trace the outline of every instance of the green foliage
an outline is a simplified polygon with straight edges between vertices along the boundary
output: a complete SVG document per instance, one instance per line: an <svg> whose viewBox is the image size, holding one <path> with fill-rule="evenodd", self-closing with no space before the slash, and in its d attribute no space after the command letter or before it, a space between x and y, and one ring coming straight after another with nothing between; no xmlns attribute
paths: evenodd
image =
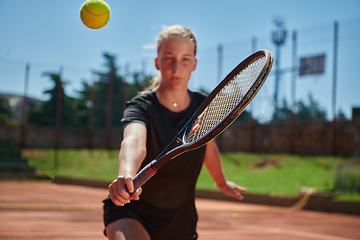
<svg viewBox="0 0 360 240"><path fill-rule="evenodd" d="M82 90L78 91L78 95L79 97L78 99L74 98L74 106L76 110L76 114L78 119L78 123L77 127L83 128L87 127L89 111L89 107L91 106L90 95L92 89L91 88L88 83L84 80L82 83Z"/></svg>
<svg viewBox="0 0 360 240"><path fill-rule="evenodd" d="M278 108L278 113L277 111L278 117L277 115L278 120L282 121L287 120L290 118L290 109L288 105L287 100L284 98L283 97L282 103ZM274 111L273 118L275 118L275 113Z"/></svg>
<svg viewBox="0 0 360 240"><path fill-rule="evenodd" d="M61 121L61 125L65 127L77 127L78 120L74 103L74 99L66 95L64 91L63 85L67 83L62 82L58 73L45 72L43 75L50 78L50 80L54 82L54 87L46 91L43 93L50 96L49 100L44 102L28 112L28 123L37 125L50 126L55 126L56 122L56 114L58 94L58 89L60 88L62 103L61 101L62 108Z"/></svg>
<svg viewBox="0 0 360 240"><path fill-rule="evenodd" d="M287 102L285 98L284 98L282 102L282 106L280 107L278 112L279 116L278 116L280 120L286 120L290 118L290 107L289 107Z"/></svg>
<svg viewBox="0 0 360 240"><path fill-rule="evenodd" d="M308 96L308 101L309 103L307 104L303 101L299 101L296 103L295 118L301 120L323 119L323 121L326 117L326 111L320 107L319 103L315 100L311 93L309 93ZM290 118L290 113L291 109L286 99L284 98L281 105L279 106L278 111L278 120L282 120L282 121L291 119ZM342 114L341 117L343 114L342 112L338 114ZM273 118L275 114L274 112L273 116Z"/></svg>
<svg viewBox="0 0 360 240"><path fill-rule="evenodd" d="M338 111L337 116L336 114L336 119L339 120L347 120L346 116L343 110L340 108Z"/></svg>
<svg viewBox="0 0 360 240"><path fill-rule="evenodd" d="M114 180L117 176L118 163L117 158L117 151L116 151L77 149L62 149L58 150L58 160L59 160L57 169L54 168L54 159L55 153L53 149L25 149L22 153L23 157L28 159L30 164L36 167L37 171L52 178L53 178L57 175L74 178L99 180L110 181Z"/></svg>
<svg viewBox="0 0 360 240"><path fill-rule="evenodd" d="M123 78L116 75L117 70L116 65L116 57L108 53L104 53L103 56L106 59L104 64L107 68L107 71L105 72L94 71L94 73L97 77L98 81L94 83L94 103L93 107L94 115L94 119L93 123L95 128L105 128L106 124L107 110L108 102L108 98L111 96L110 93L112 94L112 101L111 103L113 111L111 113L112 117L112 121L114 124L114 118L118 117L117 122L119 123L121 118L121 114L118 109L122 110L123 102ZM120 125L115 124L115 128ZM113 84L112 88L110 84Z"/></svg>
<svg viewBox="0 0 360 240"><path fill-rule="evenodd" d="M7 124L11 122L11 119L12 111L7 99L0 97L0 123L3 124Z"/></svg>
<svg viewBox="0 0 360 240"><path fill-rule="evenodd" d="M93 128L105 128L107 115L109 96L113 95L110 103L112 120L111 127L121 127L121 119L125 102L135 96L148 85L152 76L144 76L137 72L133 72L133 84L124 81L124 77L117 74L116 60L116 56L107 53L103 53L105 61L104 65L107 69L103 72L97 71L92 72L97 79L91 87L85 79L82 83L82 88L78 92L78 98L72 98L66 95L63 85L65 84L57 73L53 73L47 72L42 75L49 77L54 83L54 87L43 93L49 96L49 100L44 102L28 112L28 123L37 125L50 126L55 126L56 120L56 113L58 93L58 86L60 85L62 96L62 108L61 127L87 128L89 118L89 109L93 106L92 115ZM0 119L1 117L1 108L0 110Z"/></svg>
<svg viewBox="0 0 360 240"><path fill-rule="evenodd" d="M320 157L288 155L284 154L279 155L275 154L258 154L240 153L221 153L223 166L228 179L248 188L248 192L257 193L291 196L296 196L301 187L313 187L322 191L330 191L332 188L333 180L335 176L335 166L345 160L340 158L332 157ZM211 178L206 169L202 168L197 187L216 190L216 188L210 180Z"/></svg>
<svg viewBox="0 0 360 240"><path fill-rule="evenodd" d="M236 120L238 122L249 122L250 120L250 112L246 110L244 110L241 114Z"/></svg>
<svg viewBox="0 0 360 240"><path fill-rule="evenodd" d="M360 194L360 163L358 162L352 161L352 162L340 165L337 170L333 189L334 191L343 192L356 193Z"/></svg>
<svg viewBox="0 0 360 240"><path fill-rule="evenodd" d="M311 93L308 95L309 105L306 105L303 101L299 101L297 104L296 119L302 120L321 119L325 119L326 117L326 111L320 107L319 103L315 101L315 100Z"/></svg>
<svg viewBox="0 0 360 240"><path fill-rule="evenodd" d="M94 83L93 90L93 123L94 128L105 128L106 123L108 100L109 97L112 93L112 101L110 104L112 109L111 114L112 122L111 127L121 127L121 120L123 112L123 108L126 102L138 94L148 83L152 76L144 76L142 77L140 73L136 72L133 73L133 83L131 84L124 80L124 76L117 75L118 69L116 66L116 57L108 53L104 53L103 56L105 59L105 65L107 68L106 72L94 71L95 76L99 79ZM89 99L89 89L83 93L83 97L88 96L86 99Z"/></svg>

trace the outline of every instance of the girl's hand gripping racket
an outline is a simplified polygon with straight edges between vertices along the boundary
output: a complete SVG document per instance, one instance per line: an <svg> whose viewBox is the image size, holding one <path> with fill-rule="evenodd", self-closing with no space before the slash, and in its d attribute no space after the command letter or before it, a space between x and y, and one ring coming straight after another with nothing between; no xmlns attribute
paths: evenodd
<svg viewBox="0 0 360 240"><path fill-rule="evenodd" d="M242 113L258 92L264 83L270 72L273 61L273 55L267 50L259 50L251 55L230 72L225 78L209 95L183 128L173 140L159 156L140 171L133 179L135 191L148 181L156 172L163 165L181 154L198 148L204 145L224 131Z"/></svg>

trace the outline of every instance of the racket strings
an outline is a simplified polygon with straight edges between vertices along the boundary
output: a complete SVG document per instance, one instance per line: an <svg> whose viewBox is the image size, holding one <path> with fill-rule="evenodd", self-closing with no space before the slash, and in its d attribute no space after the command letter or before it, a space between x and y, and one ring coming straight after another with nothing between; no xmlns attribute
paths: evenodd
<svg viewBox="0 0 360 240"><path fill-rule="evenodd" d="M188 143L192 142L198 139L204 135L217 125L237 106L240 101L249 91L249 90L257 79L262 70L265 63L266 58L265 56L261 56L255 59L244 69L240 72L223 87L210 103L204 110L193 122L188 129L184 140Z"/></svg>

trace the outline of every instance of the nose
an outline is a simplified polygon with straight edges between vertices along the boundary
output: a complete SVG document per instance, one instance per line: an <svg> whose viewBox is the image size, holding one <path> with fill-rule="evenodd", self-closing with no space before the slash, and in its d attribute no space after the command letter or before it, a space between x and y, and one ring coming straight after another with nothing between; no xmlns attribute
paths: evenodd
<svg viewBox="0 0 360 240"><path fill-rule="evenodd" d="M180 70L180 64L178 60L174 60L172 66L172 67L174 71L179 70Z"/></svg>

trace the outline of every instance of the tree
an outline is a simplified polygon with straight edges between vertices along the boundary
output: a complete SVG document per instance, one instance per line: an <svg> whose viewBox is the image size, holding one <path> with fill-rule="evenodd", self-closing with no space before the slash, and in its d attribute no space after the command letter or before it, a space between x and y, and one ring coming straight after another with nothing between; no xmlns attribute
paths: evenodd
<svg viewBox="0 0 360 240"><path fill-rule="evenodd" d="M303 120L318 119L322 119L323 121L326 117L326 111L320 107L319 103L318 102L317 103L310 92L308 95L309 103L309 105L307 105L302 101L297 102L297 110L295 114L296 119Z"/></svg>
<svg viewBox="0 0 360 240"><path fill-rule="evenodd" d="M153 76L149 75L144 75L143 73L139 72L134 72L132 75L134 82L131 86L132 86L129 92L130 94L130 95L134 96L140 92L146 90L150 85L153 78Z"/></svg>
<svg viewBox="0 0 360 240"><path fill-rule="evenodd" d="M107 100L109 96L108 91L108 86L110 78L112 78L113 83L111 83L113 87L112 92L112 120L112 127L121 127L121 119L123 115L123 110L125 103L140 92L144 90L149 84L153 76L144 76L140 72L136 72L132 73L133 83L125 82L123 76L117 74L118 70L116 66L116 56L109 53L104 53L103 56L105 59L105 64L104 64L107 69L105 72L97 71L94 72L98 78L94 85L94 128L104 128L106 123L107 109Z"/></svg>
<svg viewBox="0 0 360 240"><path fill-rule="evenodd" d="M288 120L290 117L290 109L286 99L284 98L283 97L282 104L282 105L278 107L277 118L277 120L281 121ZM275 112L273 115L273 119L275 119Z"/></svg>
<svg viewBox="0 0 360 240"><path fill-rule="evenodd" d="M29 116L28 123L38 125L55 126L56 120L56 114L58 93L58 89L60 77L58 73L44 72L42 76L49 77L54 83L54 88L44 91L44 95L50 95L50 99L44 102L33 109L29 111ZM66 127L76 127L80 124L75 110L74 99L69 97L66 95L63 87L63 83L61 82L62 103L61 126Z"/></svg>
<svg viewBox="0 0 360 240"><path fill-rule="evenodd" d="M11 119L12 114L12 110L9 104L7 99L2 97L0 97L0 123L3 124L7 124L12 122Z"/></svg>
<svg viewBox="0 0 360 240"><path fill-rule="evenodd" d="M341 120L347 120L346 116L343 110L343 109L340 108L338 111L337 116L336 114L336 119Z"/></svg>
<svg viewBox="0 0 360 240"><path fill-rule="evenodd" d="M101 72L97 71L93 72L98 76L98 80L94 86L94 119L93 123L95 128L104 128L106 124L107 108L107 101L109 96L108 91L108 85L111 80L113 85L112 92L112 103L111 101L112 109L112 127L121 127L122 108L123 110L124 98L123 92L124 86L123 77L117 75L116 56L108 53L104 53L103 56L105 59L105 64L104 64L107 68L107 72Z"/></svg>
<svg viewBox="0 0 360 240"><path fill-rule="evenodd" d="M116 56L109 53L104 53L106 72L96 71L93 72L97 79L92 87L85 79L82 83L82 89L78 91L78 98L72 98L66 95L63 85L67 83L61 82L62 113L61 124L62 127L75 127L86 128L88 123L89 111L89 107L93 106L93 128L105 128L106 124L107 109L109 93L108 91L112 91L112 101L110 102L112 106L112 123L111 127L121 127L121 119L125 102L136 95L147 86L148 82L150 82L151 76L143 76L137 72L133 73L134 84L124 82L124 77L117 74L116 60ZM49 77L54 83L54 87L44 92L45 95L50 95L49 99L29 111L28 116L28 123L32 124L48 126L55 126L56 120L56 114L58 91L60 77L58 73L45 72L42 76ZM92 92L93 99L90 103L90 92ZM109 82L111 84L109 89Z"/></svg>
<svg viewBox="0 0 360 240"><path fill-rule="evenodd" d="M250 112L246 110L244 110L236 120L238 122L249 122L250 120Z"/></svg>
<svg viewBox="0 0 360 240"><path fill-rule="evenodd" d="M93 102L92 104L90 97L91 87L85 80L83 80L82 85L82 90L78 91L77 90L79 98L78 99L74 99L74 108L76 109L76 113L78 120L78 126L82 128L87 128L89 110L90 106L92 106Z"/></svg>

